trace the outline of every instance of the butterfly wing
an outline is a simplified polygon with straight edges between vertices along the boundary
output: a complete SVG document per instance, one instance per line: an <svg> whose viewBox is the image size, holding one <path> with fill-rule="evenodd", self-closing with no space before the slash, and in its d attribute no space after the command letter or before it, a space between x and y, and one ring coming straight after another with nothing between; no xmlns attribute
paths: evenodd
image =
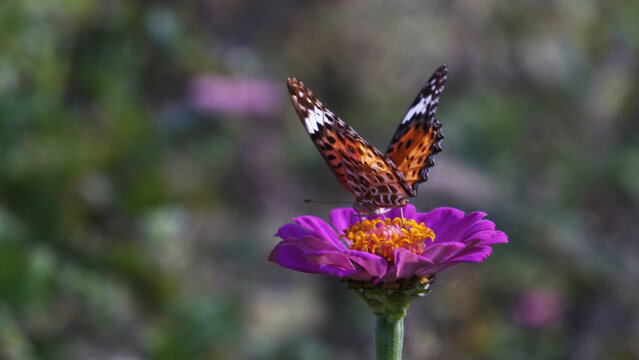
<svg viewBox="0 0 639 360"><path fill-rule="evenodd" d="M304 84L296 79L292 78L288 80L289 94L300 119L316 146L335 175L344 186L356 199L356 207L363 212L373 212L378 208L398 207L404 205L406 198L414 194L393 162L388 160L382 153L372 146L361 137L347 124L325 107Z"/></svg>
<svg viewBox="0 0 639 360"><path fill-rule="evenodd" d="M386 157L394 162L402 173L408 185L416 192L419 184L427 180L428 171L434 164L434 155L442 150L439 143L443 137L440 122L434 118L440 95L444 88L447 77L447 67L443 64L434 73L420 92L410 107L398 128L387 150Z"/></svg>

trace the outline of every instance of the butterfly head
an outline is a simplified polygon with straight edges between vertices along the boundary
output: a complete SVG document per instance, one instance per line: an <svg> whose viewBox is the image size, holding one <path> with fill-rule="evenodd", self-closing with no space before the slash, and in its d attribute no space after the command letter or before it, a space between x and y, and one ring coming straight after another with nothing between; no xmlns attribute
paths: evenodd
<svg viewBox="0 0 639 360"><path fill-rule="evenodd" d="M354 210L359 214L364 216L375 215L380 215L389 211L394 207L380 207L371 202L362 201L358 201L353 206ZM408 204L408 199L400 199L396 207L402 207Z"/></svg>

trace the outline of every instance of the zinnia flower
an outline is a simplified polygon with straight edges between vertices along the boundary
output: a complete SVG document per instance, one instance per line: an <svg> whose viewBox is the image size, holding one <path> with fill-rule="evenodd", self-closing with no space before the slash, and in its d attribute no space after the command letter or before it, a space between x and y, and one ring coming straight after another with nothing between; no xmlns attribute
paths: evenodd
<svg viewBox="0 0 639 360"><path fill-rule="evenodd" d="M283 239L271 252L269 259L284 267L303 272L333 275L346 280L387 286L393 283L397 284L414 279L429 279L437 273L461 262L482 262L492 252L491 245L508 242L506 234L495 229L495 223L483 218L487 215L482 212L465 213L460 210L448 207L437 208L427 213L418 213L410 203L402 209L393 209L385 214L361 219L352 208L338 208L331 211L331 226L321 219L313 216L300 216L280 228L276 235Z"/></svg>
<svg viewBox="0 0 639 360"><path fill-rule="evenodd" d="M193 106L202 111L216 113L247 115L268 116L273 115L281 104L278 83L269 79L253 78L235 78L212 75L200 75L190 82L190 99Z"/></svg>

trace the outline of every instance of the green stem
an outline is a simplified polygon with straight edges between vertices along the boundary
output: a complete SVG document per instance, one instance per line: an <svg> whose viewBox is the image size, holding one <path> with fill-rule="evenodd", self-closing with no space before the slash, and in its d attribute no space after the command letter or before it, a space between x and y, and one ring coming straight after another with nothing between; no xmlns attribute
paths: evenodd
<svg viewBox="0 0 639 360"><path fill-rule="evenodd" d="M395 320L379 314L376 318L375 340L376 346L376 360L401 360L404 334L403 318Z"/></svg>
<svg viewBox="0 0 639 360"><path fill-rule="evenodd" d="M346 280L347 285L351 289L367 303L376 317L375 339L377 360L401 360L404 333L403 320L412 301L428 293L435 276L426 276L400 280L393 283L383 284Z"/></svg>

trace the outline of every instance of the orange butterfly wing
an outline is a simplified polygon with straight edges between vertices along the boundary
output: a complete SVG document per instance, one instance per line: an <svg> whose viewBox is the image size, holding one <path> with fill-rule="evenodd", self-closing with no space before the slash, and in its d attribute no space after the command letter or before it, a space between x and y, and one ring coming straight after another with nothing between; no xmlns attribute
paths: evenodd
<svg viewBox="0 0 639 360"><path fill-rule="evenodd" d="M434 118L440 95L444 88L447 77L447 66L441 66L434 73L420 92L408 110L393 138L386 153L386 157L395 163L404 176L405 180L415 193L419 184L427 180L429 168L434 165L434 155L441 151L440 141L443 137L441 130L441 125L438 120Z"/></svg>
<svg viewBox="0 0 639 360"><path fill-rule="evenodd" d="M415 195L404 179L402 173L398 170L396 165L357 134L351 127L328 110L322 104L303 83L295 79L288 79L288 87L291 99L301 121L318 149L337 178L356 199L356 209L363 213L369 213L376 212L378 208L400 207L406 204L406 198Z"/></svg>

